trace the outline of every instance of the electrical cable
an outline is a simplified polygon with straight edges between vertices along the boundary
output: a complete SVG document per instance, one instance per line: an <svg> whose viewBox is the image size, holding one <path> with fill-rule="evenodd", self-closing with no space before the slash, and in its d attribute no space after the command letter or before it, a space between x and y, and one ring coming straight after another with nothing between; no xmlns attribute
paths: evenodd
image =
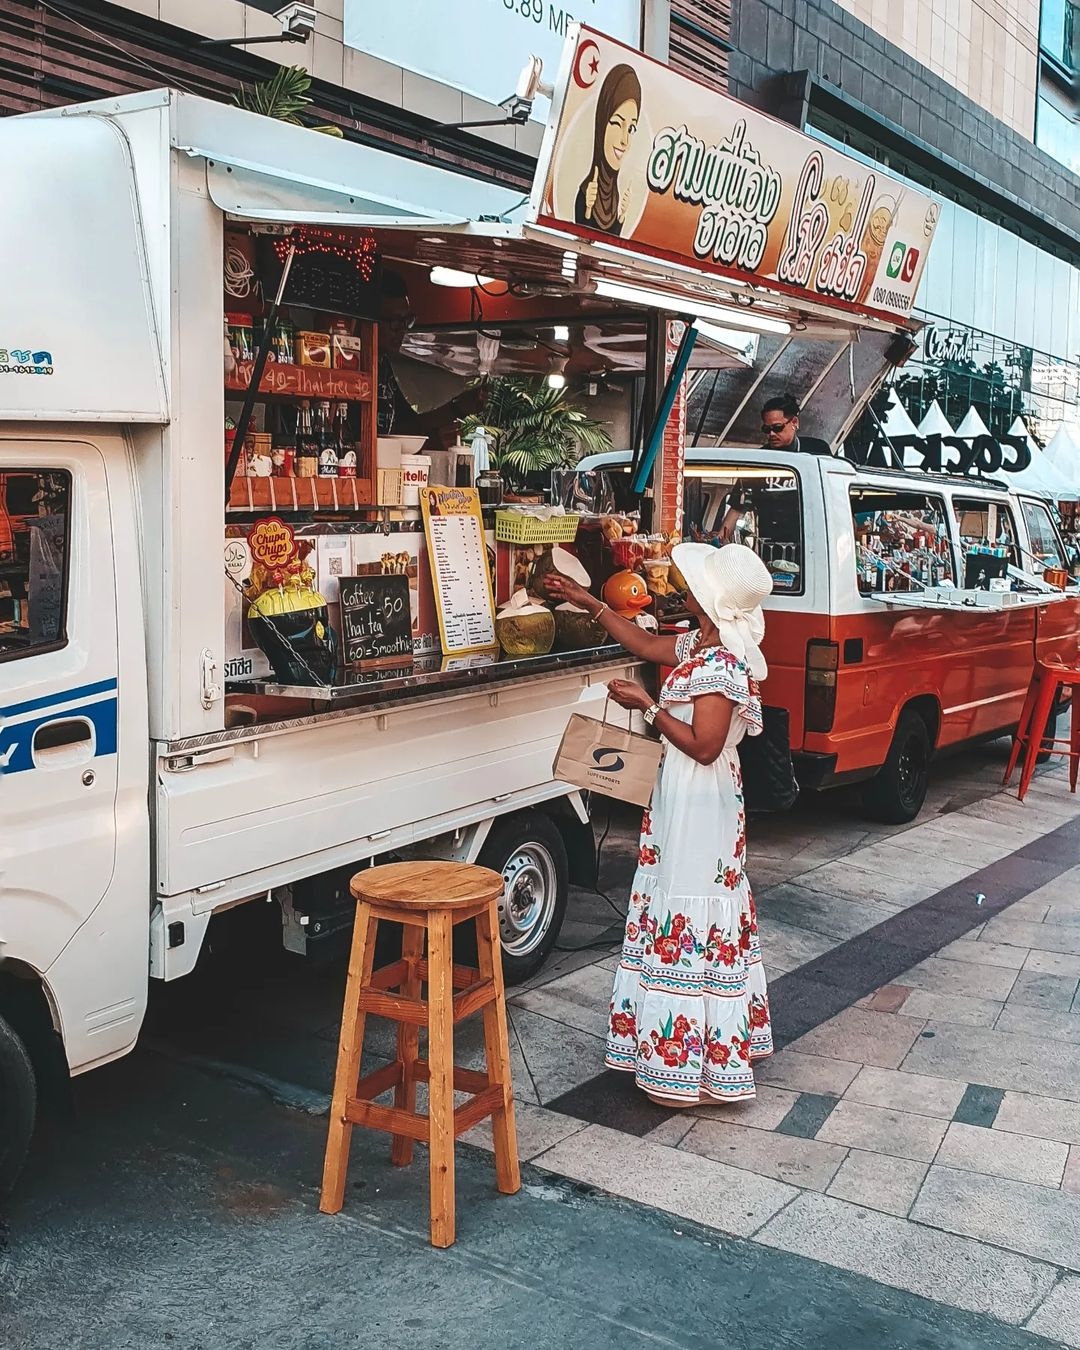
<svg viewBox="0 0 1080 1350"><path fill-rule="evenodd" d="M555 944L555 951L570 953L611 948L617 944L609 939L599 939L588 943L576 945ZM605 825L597 845L597 879L599 883L604 846L608 838L612 825L612 814L611 799L608 799ZM598 884L590 889L590 893L594 894L605 901L623 923L625 920L625 909L620 907L605 891L601 890Z"/></svg>
<svg viewBox="0 0 1080 1350"><path fill-rule="evenodd" d="M168 73L148 62L134 52L113 40L104 33L90 27L68 12L47 0L36 0L41 7L73 24L87 33L112 47L133 62L165 81L166 85L178 88L193 95L196 91L183 84L174 73Z"/></svg>

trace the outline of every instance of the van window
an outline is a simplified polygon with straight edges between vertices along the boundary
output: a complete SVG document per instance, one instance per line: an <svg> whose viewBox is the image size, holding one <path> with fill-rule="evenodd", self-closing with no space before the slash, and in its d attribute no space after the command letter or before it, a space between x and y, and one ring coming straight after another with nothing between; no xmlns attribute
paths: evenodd
<svg viewBox="0 0 1080 1350"><path fill-rule="evenodd" d="M805 590L802 498L798 475L792 469L764 466L691 466L687 470L684 497L684 512L687 531L692 538L714 542L735 541L752 546L769 568L776 593L802 594Z"/></svg>
<svg viewBox="0 0 1080 1350"><path fill-rule="evenodd" d="M956 498L953 503L962 549L966 556L970 548L982 544L1005 546L1009 561L1015 566L1021 565L1014 518L1010 507L1004 503Z"/></svg>
<svg viewBox="0 0 1080 1350"><path fill-rule="evenodd" d="M1032 564L1036 562L1043 567L1064 564L1066 557L1064 547L1048 508L1042 503L1024 500L1022 506L1025 522L1030 540L1030 547L1033 557L1028 561ZM1031 570L1030 565L1026 570Z"/></svg>
<svg viewBox="0 0 1080 1350"><path fill-rule="evenodd" d="M10 469L0 471L0 662L64 644L65 624L71 479L68 473L54 470Z"/></svg>
<svg viewBox="0 0 1080 1350"><path fill-rule="evenodd" d="M855 557L859 590L864 596L882 592L908 591L918 592L929 586L956 583L955 557L943 499L931 494L871 486L851 488L851 507L856 544Z"/></svg>

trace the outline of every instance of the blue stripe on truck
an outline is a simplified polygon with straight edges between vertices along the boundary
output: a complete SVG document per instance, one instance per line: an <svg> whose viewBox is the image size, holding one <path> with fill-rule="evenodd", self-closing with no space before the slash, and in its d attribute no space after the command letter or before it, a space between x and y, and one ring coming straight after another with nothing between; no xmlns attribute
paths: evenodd
<svg viewBox="0 0 1080 1350"><path fill-rule="evenodd" d="M84 718L93 725L95 736L95 758L115 754L117 749L118 700L116 696L92 702L75 702L118 689L115 678L18 704L0 708L0 774L13 774L33 769L32 745L34 734L40 726L55 721ZM14 723L6 720L35 710L39 715Z"/></svg>

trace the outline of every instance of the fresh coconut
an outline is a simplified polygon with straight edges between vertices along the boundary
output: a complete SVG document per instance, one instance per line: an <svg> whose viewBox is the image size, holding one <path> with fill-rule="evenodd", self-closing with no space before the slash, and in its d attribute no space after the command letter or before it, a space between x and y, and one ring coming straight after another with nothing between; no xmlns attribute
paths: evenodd
<svg viewBox="0 0 1080 1350"><path fill-rule="evenodd" d="M603 645L608 640L606 631L600 623L589 615L584 609L566 602L556 607L555 614L555 645L560 650L575 650Z"/></svg>
<svg viewBox="0 0 1080 1350"><path fill-rule="evenodd" d="M544 578L554 571L588 589L591 585L591 577L576 555L565 548L555 544L543 553L533 566L530 583L534 590L542 590Z"/></svg>
<svg viewBox="0 0 1080 1350"><path fill-rule="evenodd" d="M523 588L518 591L498 611L495 622L496 635L503 651L510 657L542 656L549 653L554 645L556 629L555 619L548 607L535 602Z"/></svg>

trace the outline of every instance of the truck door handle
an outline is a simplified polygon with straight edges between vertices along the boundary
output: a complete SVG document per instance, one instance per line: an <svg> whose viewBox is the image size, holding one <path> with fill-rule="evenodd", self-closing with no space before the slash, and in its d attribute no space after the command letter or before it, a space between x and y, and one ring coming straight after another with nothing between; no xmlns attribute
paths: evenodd
<svg viewBox="0 0 1080 1350"><path fill-rule="evenodd" d="M83 716L46 722L37 727L32 738L31 750L33 766L54 768L86 761L93 758L95 751L95 730L92 722Z"/></svg>

